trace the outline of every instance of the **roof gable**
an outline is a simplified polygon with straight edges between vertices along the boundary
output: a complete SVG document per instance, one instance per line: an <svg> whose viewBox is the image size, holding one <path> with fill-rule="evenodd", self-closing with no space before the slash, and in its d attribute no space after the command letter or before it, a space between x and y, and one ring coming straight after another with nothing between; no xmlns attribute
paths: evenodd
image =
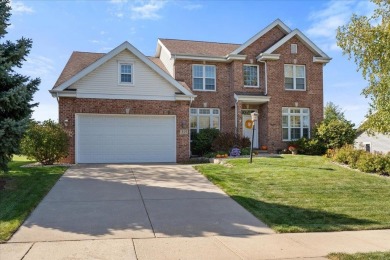
<svg viewBox="0 0 390 260"><path fill-rule="evenodd" d="M104 54L98 59L91 63L63 82L57 85L53 88L52 92L62 91L79 80L87 75L103 64L117 55L122 51L127 50L134 54L138 58L155 71L161 76L165 79L184 94L189 96L193 96L193 94L181 84L175 80L165 71L144 55L138 50L128 42L126 41L108 53L104 55Z"/></svg>
<svg viewBox="0 0 390 260"><path fill-rule="evenodd" d="M288 41L295 36L307 47L313 52L318 55L322 58L328 59L330 60L331 58L317 46L307 37L300 31L297 28L283 38L268 49L263 53L267 54L271 54L280 47Z"/></svg>
<svg viewBox="0 0 390 260"><path fill-rule="evenodd" d="M232 52L231 54L238 54L265 34L276 26L277 26L283 31L287 34L291 32L291 29L279 19L277 19L269 25L252 37L233 51Z"/></svg>

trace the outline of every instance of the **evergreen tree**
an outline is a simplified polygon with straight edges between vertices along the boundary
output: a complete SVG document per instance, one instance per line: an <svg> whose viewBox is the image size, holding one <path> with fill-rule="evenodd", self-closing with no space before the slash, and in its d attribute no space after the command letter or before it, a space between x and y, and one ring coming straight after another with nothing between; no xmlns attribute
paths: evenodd
<svg viewBox="0 0 390 260"><path fill-rule="evenodd" d="M31 79L16 72L15 68L21 68L23 62L31 49L32 43L32 39L21 38L14 43L8 40L3 40L7 33L6 29L9 25L10 11L11 9L9 0L0 0L0 170L6 171L8 162L10 161L13 155L19 151L19 145L22 137L27 128L32 112L32 108L39 104L32 104L33 95L38 89L40 82L40 78Z"/></svg>

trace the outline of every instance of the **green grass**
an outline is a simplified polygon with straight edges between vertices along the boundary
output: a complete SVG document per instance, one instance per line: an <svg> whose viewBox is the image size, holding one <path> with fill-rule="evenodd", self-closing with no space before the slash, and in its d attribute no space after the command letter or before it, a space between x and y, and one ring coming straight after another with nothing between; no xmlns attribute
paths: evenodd
<svg viewBox="0 0 390 260"><path fill-rule="evenodd" d="M286 155L279 158L255 158L253 164L249 164L247 159L237 159L227 161L232 167L213 164L195 166L198 170L254 215L278 232L306 232L377 229L390 228L390 178L383 177L362 173L347 169L331 163L328 159L316 156L296 156Z"/></svg>
<svg viewBox="0 0 390 260"><path fill-rule="evenodd" d="M328 255L327 257L332 260L381 260L390 259L390 251L388 252L382 252L362 253L351 254L339 253L333 253Z"/></svg>
<svg viewBox="0 0 390 260"><path fill-rule="evenodd" d="M6 174L0 172L0 180L6 180L6 188L0 191L0 242L7 241L23 222L26 218L53 186L66 169L66 167L44 167L22 168L20 166L32 162L27 160L27 158L22 156L15 156L13 162L9 163L10 171Z"/></svg>

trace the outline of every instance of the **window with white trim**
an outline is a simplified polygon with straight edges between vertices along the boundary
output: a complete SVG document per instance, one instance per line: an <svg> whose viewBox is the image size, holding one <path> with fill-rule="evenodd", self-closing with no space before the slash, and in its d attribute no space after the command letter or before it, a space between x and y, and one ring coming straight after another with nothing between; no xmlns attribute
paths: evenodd
<svg viewBox="0 0 390 260"><path fill-rule="evenodd" d="M285 87L286 90L305 90L306 88L305 66L306 65L297 65L285 64L284 67Z"/></svg>
<svg viewBox="0 0 390 260"><path fill-rule="evenodd" d="M220 129L220 111L219 109L211 108L190 108L190 122L191 140L193 136L193 135L197 133L202 129L209 128L213 128Z"/></svg>
<svg viewBox="0 0 390 260"><path fill-rule="evenodd" d="M310 138L310 110L307 108L288 108L284 107L282 110L282 127L283 131L282 135L283 141L289 141L298 139L303 137Z"/></svg>
<svg viewBox="0 0 390 260"><path fill-rule="evenodd" d="M193 89L196 90L211 91L215 91L216 89L216 67L213 65L193 65L192 69L193 81Z"/></svg>
<svg viewBox="0 0 390 260"><path fill-rule="evenodd" d="M127 84L132 85L133 83L133 64L131 63L119 63L118 67L119 71L119 84Z"/></svg>
<svg viewBox="0 0 390 260"><path fill-rule="evenodd" d="M259 87L259 66L257 65L244 65L243 70L244 86L247 87Z"/></svg>

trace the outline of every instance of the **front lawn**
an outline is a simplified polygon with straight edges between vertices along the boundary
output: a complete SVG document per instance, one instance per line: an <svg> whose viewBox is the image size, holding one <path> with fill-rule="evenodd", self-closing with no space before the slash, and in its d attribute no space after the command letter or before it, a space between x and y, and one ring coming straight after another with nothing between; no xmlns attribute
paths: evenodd
<svg viewBox="0 0 390 260"><path fill-rule="evenodd" d="M0 242L8 240L23 222L26 218L53 186L66 169L66 167L44 167L22 168L20 166L32 162L23 157L14 156L14 161L9 164L10 170L8 174L0 173L0 181L6 181L5 187L0 190Z"/></svg>
<svg viewBox="0 0 390 260"><path fill-rule="evenodd" d="M304 232L354 230L390 228L390 178L376 176L351 170L335 165L325 158L316 156L290 155L285 155L279 158L255 158L253 164L249 164L247 159L239 159L229 160L229 167L215 164L200 165L195 167L203 174L254 215L278 232Z"/></svg>
<svg viewBox="0 0 390 260"><path fill-rule="evenodd" d="M390 252L373 252L371 253L359 253L353 254L337 253L333 253L328 255L328 258L332 260L381 260L390 259Z"/></svg>

